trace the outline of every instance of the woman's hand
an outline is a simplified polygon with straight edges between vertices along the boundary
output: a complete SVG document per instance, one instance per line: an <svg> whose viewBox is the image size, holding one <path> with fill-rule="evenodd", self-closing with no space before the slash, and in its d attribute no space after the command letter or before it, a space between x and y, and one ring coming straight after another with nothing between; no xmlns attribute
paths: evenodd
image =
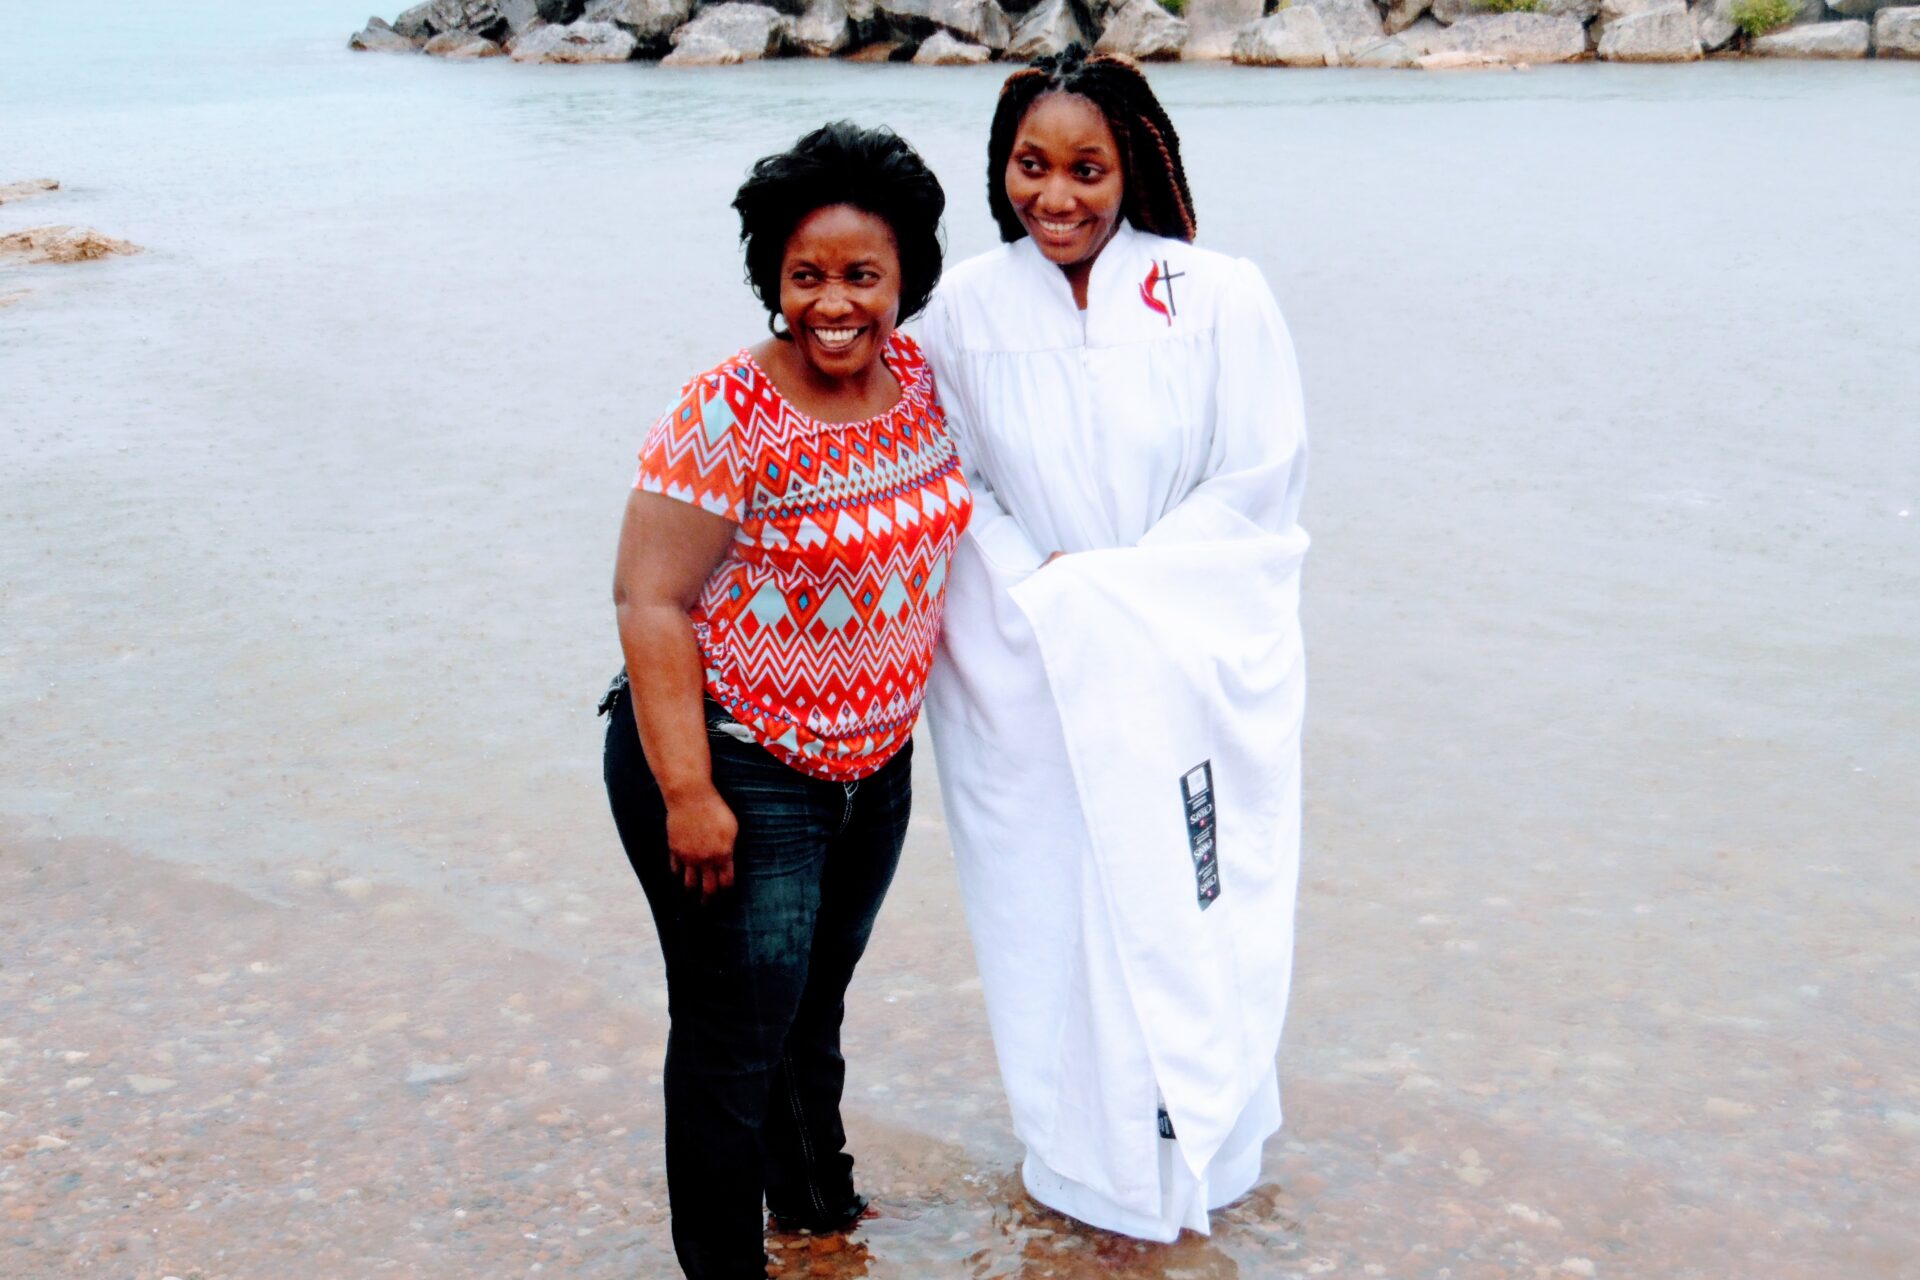
<svg viewBox="0 0 1920 1280"><path fill-rule="evenodd" d="M716 789L709 786L682 800L667 802L667 837L670 867L688 890L700 892L703 903L734 883L733 849L738 832L738 820Z"/></svg>

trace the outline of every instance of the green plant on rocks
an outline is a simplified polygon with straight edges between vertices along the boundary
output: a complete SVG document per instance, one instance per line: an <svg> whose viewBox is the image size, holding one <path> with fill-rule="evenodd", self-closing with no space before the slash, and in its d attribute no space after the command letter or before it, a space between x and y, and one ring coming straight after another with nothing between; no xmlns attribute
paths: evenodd
<svg viewBox="0 0 1920 1280"><path fill-rule="evenodd" d="M1159 0L1162 7L1167 11L1175 16L1184 16L1185 0Z"/></svg>
<svg viewBox="0 0 1920 1280"><path fill-rule="evenodd" d="M1483 0L1482 7L1488 11L1498 13L1509 13L1522 12L1529 13L1538 12L1541 6L1539 0Z"/></svg>
<svg viewBox="0 0 1920 1280"><path fill-rule="evenodd" d="M1734 0L1729 12L1730 20L1743 36L1751 38L1770 32L1789 23L1799 12L1799 0Z"/></svg>

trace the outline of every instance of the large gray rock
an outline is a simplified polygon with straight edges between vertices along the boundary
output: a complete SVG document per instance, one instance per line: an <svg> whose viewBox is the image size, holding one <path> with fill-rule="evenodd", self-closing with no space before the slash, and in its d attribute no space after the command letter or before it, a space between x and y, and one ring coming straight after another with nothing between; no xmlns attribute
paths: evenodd
<svg viewBox="0 0 1920 1280"><path fill-rule="evenodd" d="M1709 52L1721 49L1730 44L1738 32L1731 15L1734 0L1695 0L1690 9L1703 50Z"/></svg>
<svg viewBox="0 0 1920 1280"><path fill-rule="evenodd" d="M1418 55L1422 55L1433 52L1447 42L1447 28L1438 23L1430 14L1416 21L1394 37Z"/></svg>
<svg viewBox="0 0 1920 1280"><path fill-rule="evenodd" d="M498 43L469 31L448 31L435 36L425 44L424 52L432 56L456 59L475 59L501 56L505 52Z"/></svg>
<svg viewBox="0 0 1920 1280"><path fill-rule="evenodd" d="M1012 37L1012 24L997 0L878 0L876 7L897 31L912 38L925 40L936 29L943 29L967 42L983 45L996 52L1007 49Z"/></svg>
<svg viewBox="0 0 1920 1280"><path fill-rule="evenodd" d="M1312 67L1340 65L1340 56L1320 12L1313 7L1296 6L1283 9L1240 30L1232 50L1232 60L1240 65Z"/></svg>
<svg viewBox="0 0 1920 1280"><path fill-rule="evenodd" d="M403 53L415 53L420 46L398 32L378 16L370 18L364 29L349 38L349 47L354 50L365 51Z"/></svg>
<svg viewBox="0 0 1920 1280"><path fill-rule="evenodd" d="M1345 66L1373 69L1404 69L1416 66L1424 50L1418 51L1396 35L1358 44L1340 59Z"/></svg>
<svg viewBox="0 0 1920 1280"><path fill-rule="evenodd" d="M1376 42L1385 34L1380 11L1371 0L1292 0L1289 8L1312 8L1319 12L1329 37L1343 57L1351 49L1361 45Z"/></svg>
<svg viewBox="0 0 1920 1280"><path fill-rule="evenodd" d="M1073 43L1092 44L1082 10L1075 0L1041 0L1020 21L1013 31L1006 55L1011 60L1026 61L1060 52Z"/></svg>
<svg viewBox="0 0 1920 1280"><path fill-rule="evenodd" d="M1658 7L1623 16L1608 23L1598 45L1598 54L1603 60L1629 62L1669 62L1697 60L1704 55L1693 19L1682 0L1671 0Z"/></svg>
<svg viewBox="0 0 1920 1280"><path fill-rule="evenodd" d="M1871 20L1880 10L1900 4L1902 0L1828 0L1828 8L1831 13L1839 14L1845 17L1866 19Z"/></svg>
<svg viewBox="0 0 1920 1280"><path fill-rule="evenodd" d="M693 0L588 0L583 16L586 21L614 24L630 34L640 48L652 51L663 50L674 31L686 22L692 13Z"/></svg>
<svg viewBox="0 0 1920 1280"><path fill-rule="evenodd" d="M1264 10L1263 0L1187 0L1183 13L1188 26L1187 38L1182 49L1182 57L1189 60L1221 60L1230 58L1239 30L1262 17Z"/></svg>
<svg viewBox="0 0 1920 1280"><path fill-rule="evenodd" d="M845 0L810 0L802 14L793 21L789 34L789 43L795 51L807 56L826 57L839 52L849 45L854 37Z"/></svg>
<svg viewBox="0 0 1920 1280"><path fill-rule="evenodd" d="M1903 6L1882 9L1877 13L1872 26L1872 35L1875 55L1882 58L1920 58L1920 6Z"/></svg>
<svg viewBox="0 0 1920 1280"><path fill-rule="evenodd" d="M938 31L920 45L912 60L913 64L924 66L950 66L981 65L991 60L991 51L984 46L962 41L945 31Z"/></svg>
<svg viewBox="0 0 1920 1280"><path fill-rule="evenodd" d="M1384 29L1387 33L1396 34L1408 28L1422 16L1428 13L1432 5L1432 0L1391 0L1384 16Z"/></svg>
<svg viewBox="0 0 1920 1280"><path fill-rule="evenodd" d="M436 34L458 31L467 31L490 38L505 35L508 30L506 19L493 0L433 0L427 16L428 24Z"/></svg>
<svg viewBox="0 0 1920 1280"><path fill-rule="evenodd" d="M637 47L633 35L611 23L583 20L570 24L539 27L517 38L511 51L512 60L522 62L568 64L622 62L632 57Z"/></svg>
<svg viewBox="0 0 1920 1280"><path fill-rule="evenodd" d="M777 56L783 51L793 21L768 6L750 3L726 3L700 11L695 18L670 36L675 51L664 61L673 65L722 65Z"/></svg>
<svg viewBox="0 0 1920 1280"><path fill-rule="evenodd" d="M1761 36L1752 41L1748 47L1751 54L1762 57L1809 59L1853 59L1866 57L1871 43L1871 27L1863 20L1846 20L1809 26L1796 26Z"/></svg>
<svg viewBox="0 0 1920 1280"><path fill-rule="evenodd" d="M1448 28L1443 39L1435 40L1432 55L1464 54L1467 58L1509 63L1546 63L1566 61L1583 56L1587 50L1585 25L1575 17L1522 13L1463 17ZM1447 65L1465 65L1456 61Z"/></svg>
<svg viewBox="0 0 1920 1280"><path fill-rule="evenodd" d="M1110 15L1095 47L1098 52L1123 54L1141 61L1164 60L1179 57L1187 35L1187 23L1170 14L1155 0L1126 0Z"/></svg>
<svg viewBox="0 0 1920 1280"><path fill-rule="evenodd" d="M1799 9L1789 25L1798 26L1809 25L1826 21L1828 14L1828 7L1824 0L1801 0Z"/></svg>
<svg viewBox="0 0 1920 1280"><path fill-rule="evenodd" d="M581 17L581 0L494 0L512 35L520 35L539 26L553 23L567 24Z"/></svg>
<svg viewBox="0 0 1920 1280"><path fill-rule="evenodd" d="M412 40L423 42L432 35L436 33L431 24L431 15L434 8L434 0L424 0L399 14L391 27L400 34Z"/></svg>
<svg viewBox="0 0 1920 1280"><path fill-rule="evenodd" d="M1601 6L1602 0L1537 0L1535 8L1528 12L1533 16L1556 17L1573 17L1584 23L1595 17ZM1432 12L1441 22L1450 24L1471 16L1499 16L1482 0L1433 0Z"/></svg>

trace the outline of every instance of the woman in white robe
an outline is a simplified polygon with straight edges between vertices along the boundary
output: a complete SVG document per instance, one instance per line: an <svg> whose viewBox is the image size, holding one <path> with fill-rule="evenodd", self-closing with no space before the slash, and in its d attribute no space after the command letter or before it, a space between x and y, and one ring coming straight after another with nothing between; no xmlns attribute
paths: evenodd
<svg viewBox="0 0 1920 1280"><path fill-rule="evenodd" d="M990 201L1007 244L949 271L926 317L924 345L976 497L975 517L950 566L945 641L927 697L956 861L1029 1192L1040 1202L1093 1225L1156 1241L1208 1228L1208 1211L1243 1195L1259 1178L1262 1143L1281 1123L1275 1061L1288 994L1298 864L1304 663L1296 608L1306 537L1297 522L1307 451L1292 340L1256 266L1191 245L1194 220L1175 133L1136 65L1076 48L1013 75L1003 90L989 146Z"/></svg>

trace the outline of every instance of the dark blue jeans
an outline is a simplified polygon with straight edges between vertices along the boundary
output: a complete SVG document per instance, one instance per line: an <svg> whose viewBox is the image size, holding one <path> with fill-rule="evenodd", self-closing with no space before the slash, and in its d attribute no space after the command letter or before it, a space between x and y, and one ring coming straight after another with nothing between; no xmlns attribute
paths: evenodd
<svg viewBox="0 0 1920 1280"><path fill-rule="evenodd" d="M714 783L739 820L734 886L703 905L668 866L664 804L641 749L626 689L611 698L603 772L618 833L651 907L666 963L670 1025L664 1075L667 1173L675 1254L691 1280L765 1280L762 1203L778 1218L823 1225L841 1222L859 1210L839 1109L846 1069L839 1049L844 997L898 863L911 805L910 744L871 777L847 784L818 780L787 766L760 747L710 729ZM709 725L725 721L724 711L708 702Z"/></svg>

